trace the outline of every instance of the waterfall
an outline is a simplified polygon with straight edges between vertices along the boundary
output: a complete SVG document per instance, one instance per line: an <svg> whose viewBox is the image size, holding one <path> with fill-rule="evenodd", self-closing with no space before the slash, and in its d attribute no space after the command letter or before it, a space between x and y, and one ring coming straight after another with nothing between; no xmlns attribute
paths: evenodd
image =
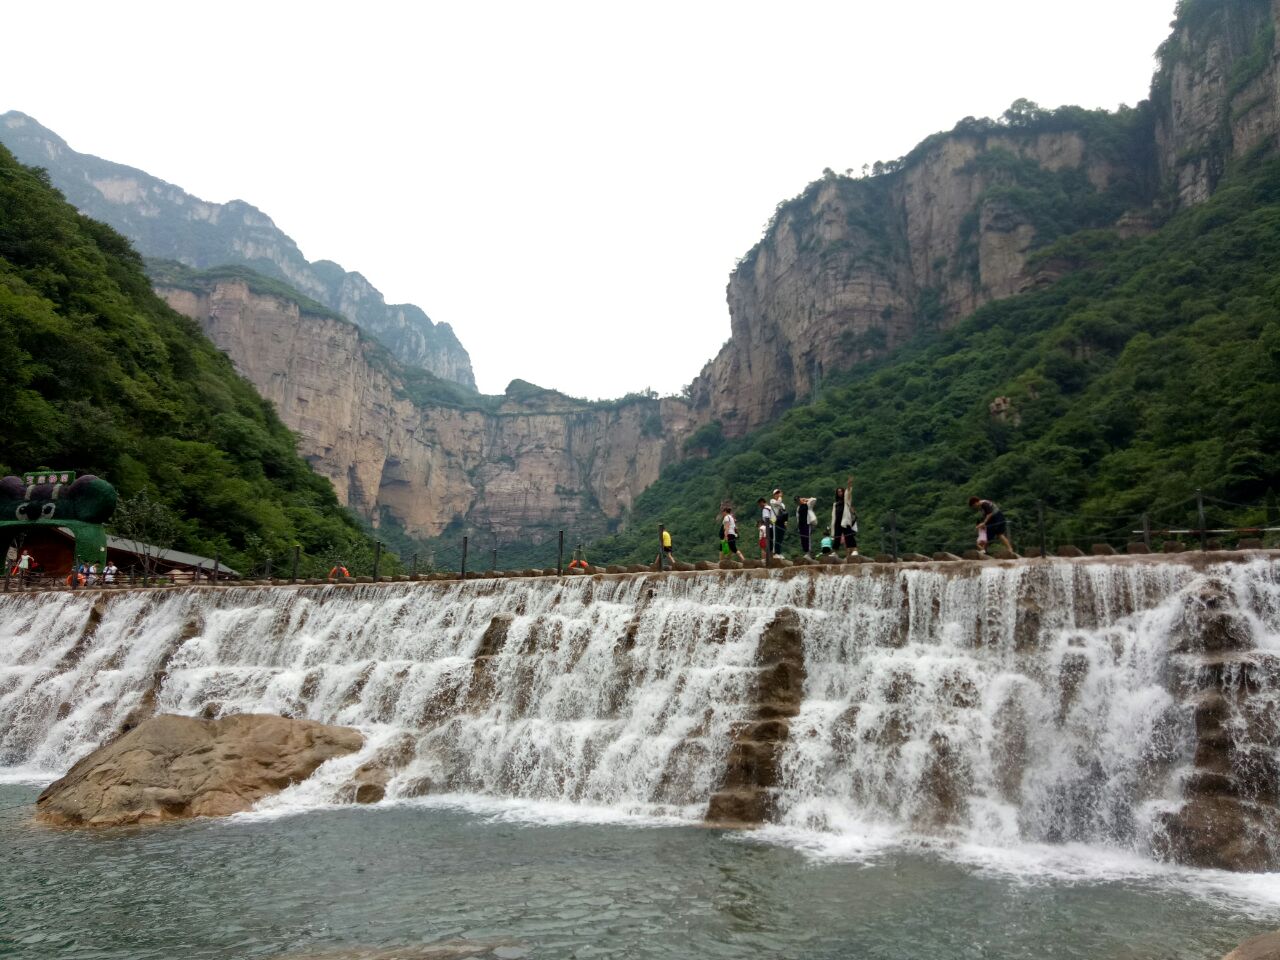
<svg viewBox="0 0 1280 960"><path fill-rule="evenodd" d="M1080 842L1152 854L1187 801L1215 789L1254 807L1268 801L1280 759L1280 577L1273 562L1135 559L1005 564L939 564L629 577L520 578L442 583L26 595L0 597L0 774L48 778L152 711L210 716L264 711L359 727L393 772L387 795L469 794L605 807L620 813L702 818L715 792L736 781L768 797L765 816L786 828L823 833L912 833L999 844ZM797 708L779 711L764 685L761 657L784 613L797 633Z"/></svg>

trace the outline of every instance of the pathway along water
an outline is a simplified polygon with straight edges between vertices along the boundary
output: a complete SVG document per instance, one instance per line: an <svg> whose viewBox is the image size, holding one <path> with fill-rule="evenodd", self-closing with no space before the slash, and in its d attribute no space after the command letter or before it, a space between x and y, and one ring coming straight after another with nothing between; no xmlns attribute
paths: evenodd
<svg viewBox="0 0 1280 960"><path fill-rule="evenodd" d="M510 864L549 870L538 836L440 810L442 804L498 806L511 816L547 820L662 818L665 823L700 822L716 792L745 775L761 791L771 826L749 838L687 829L543 828L627 851L639 884L664 875L681 897L709 897L731 915L736 908L711 881L723 860L791 864L779 875L807 877L796 850L825 862L819 872L842 885L816 930L777 921L822 957L822 936L849 943L847 894L869 876L830 861L863 860L884 885L910 875L895 912L864 919L868 956L895 956L877 926L927 905L951 920L912 929L945 954L953 910L970 911L971 936L1010 945L978 956L1021 956L999 918L977 916L988 883L1034 912L1073 899L1113 945L1137 922L1112 908L1132 895L1154 943L1185 914L1220 926L1189 943L1224 947L1265 922L1280 905L1277 875L1246 878L1158 864L1163 817L1178 808L1198 774L1196 709L1211 688L1249 689L1225 704L1224 730L1238 741L1232 756L1265 766L1277 762L1280 727L1275 665L1280 654L1280 575L1273 560L1194 557L897 567L298 588L202 590L0 598L0 777L49 779L146 709L203 715L262 710L360 726L371 735L359 760L336 763L249 816L267 819L97 840L7 830L6 850L44 850L28 867L49 880L89 849L137 866L138 851L172 842L226 853L245 836L278 852L300 831L332 843L334 862L383 873L377 861L348 850L328 826L383 844L383 832L454 831L481 849L515 835ZM397 766L385 802L369 811L334 809L298 820L277 815L340 804L351 769L380 754ZM744 866L742 908L805 917L807 880L784 890ZM784 619L800 651L784 683L765 682L758 661ZM1195 647L1207 619L1229 616L1234 647L1213 657ZM1032 922L1026 937L1062 938L1068 911ZM1090 953L1086 934L1064 956L1174 956L1177 952ZM428 895L419 885L383 878L392 899ZM484 929L497 929L505 894L496 880ZM231 910L240 895L230 877L209 896ZM781 729L759 764L754 740L770 722ZM713 949L725 932L707 920L705 955L745 955ZM796 703L769 714L783 688L797 690ZM1031 892L1008 877L1045 880ZM1149 901L1179 904L1167 917ZM427 933L402 917L391 925Z"/></svg>

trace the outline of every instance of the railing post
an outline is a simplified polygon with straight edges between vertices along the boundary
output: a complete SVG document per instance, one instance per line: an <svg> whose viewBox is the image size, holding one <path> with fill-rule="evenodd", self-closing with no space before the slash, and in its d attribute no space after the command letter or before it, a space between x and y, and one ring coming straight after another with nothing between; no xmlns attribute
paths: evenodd
<svg viewBox="0 0 1280 960"><path fill-rule="evenodd" d="M558 547L557 570L557 575L562 575L563 573L564 530L560 530L558 537Z"/></svg>
<svg viewBox="0 0 1280 960"><path fill-rule="evenodd" d="M1047 544L1044 517L1044 506L1042 500L1036 500L1040 553L1042 558L1047 557Z"/></svg>
<svg viewBox="0 0 1280 960"><path fill-rule="evenodd" d="M465 580L469 537L464 535L462 543L461 572L461 577Z"/></svg>
<svg viewBox="0 0 1280 960"><path fill-rule="evenodd" d="M375 582L379 579L380 562L382 549L382 541L375 541L373 565L372 570L372 576Z"/></svg>
<svg viewBox="0 0 1280 960"><path fill-rule="evenodd" d="M890 509L890 529L892 552L892 557L895 563L898 559L898 542L896 520L896 510Z"/></svg>
<svg viewBox="0 0 1280 960"><path fill-rule="evenodd" d="M1151 547L1151 535L1149 515L1146 511L1141 516L1143 541L1146 548L1149 551Z"/></svg>
<svg viewBox="0 0 1280 960"><path fill-rule="evenodd" d="M295 545L293 549L291 578L291 582L297 583L301 545Z"/></svg>
<svg viewBox="0 0 1280 960"><path fill-rule="evenodd" d="M272 561L270 557L268 557L265 566L265 577L269 582L272 578Z"/></svg>
<svg viewBox="0 0 1280 960"><path fill-rule="evenodd" d="M492 550L491 564L490 569L491 571L496 572L497 570L497 550L495 546Z"/></svg>
<svg viewBox="0 0 1280 960"><path fill-rule="evenodd" d="M1198 525L1199 529L1201 548L1202 552L1207 550L1206 522L1205 517L1202 492L1198 487L1196 491Z"/></svg>
<svg viewBox="0 0 1280 960"><path fill-rule="evenodd" d="M203 561L197 565L194 576L194 584L198 585L200 581L201 577L203 573Z"/></svg>
<svg viewBox="0 0 1280 960"><path fill-rule="evenodd" d="M418 563L419 555L415 552L412 556L411 571L411 575L416 576L418 571Z"/></svg>

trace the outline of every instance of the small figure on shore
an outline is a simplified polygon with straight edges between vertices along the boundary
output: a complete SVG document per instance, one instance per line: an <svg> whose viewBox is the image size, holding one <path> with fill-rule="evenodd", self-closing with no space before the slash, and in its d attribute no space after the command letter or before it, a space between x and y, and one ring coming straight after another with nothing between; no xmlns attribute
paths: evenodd
<svg viewBox="0 0 1280 960"><path fill-rule="evenodd" d="M657 566L659 570L671 568L675 562L675 558L673 552L671 534L664 525L660 525L660 537L661 549L657 559Z"/></svg>
<svg viewBox="0 0 1280 960"><path fill-rule="evenodd" d="M571 569L581 569L586 570L589 565L586 559L582 544L579 542L573 553L572 558L568 566Z"/></svg>
<svg viewBox="0 0 1280 960"><path fill-rule="evenodd" d="M797 510L797 530L804 559L812 559L811 552L811 534L817 523L815 508L817 503L816 498L796 496Z"/></svg>
<svg viewBox="0 0 1280 960"><path fill-rule="evenodd" d="M997 537L1011 553L1015 552L1013 545L1007 534L1007 521L999 506L992 501L980 498L976 496L971 496L968 501L969 507L980 510L982 517L977 525L978 534L980 544L983 538L988 542ZM979 545L979 550L984 550L984 546Z"/></svg>
<svg viewBox="0 0 1280 960"><path fill-rule="evenodd" d="M833 544L832 538L829 536L823 536L820 542L820 551L822 556L829 556L832 554Z"/></svg>
<svg viewBox="0 0 1280 960"><path fill-rule="evenodd" d="M722 519L721 523L722 535L726 548L724 552L726 556L736 555L740 561L746 561L738 545L736 520L730 507L726 506L722 509Z"/></svg>
<svg viewBox="0 0 1280 960"><path fill-rule="evenodd" d="M782 559L783 542L785 538L786 526L789 518L782 489L778 488L772 491L772 498L768 504L773 514L773 533L772 542L769 549L775 559Z"/></svg>
<svg viewBox="0 0 1280 960"><path fill-rule="evenodd" d="M852 501L852 476L849 476L845 486L836 488L832 510L829 534L833 541L833 547L837 552L843 545L846 560L858 554L857 536L858 532L858 516Z"/></svg>
<svg viewBox="0 0 1280 960"><path fill-rule="evenodd" d="M329 582L334 582L338 580L350 579L350 575L348 570L340 561L330 570L328 578Z"/></svg>
<svg viewBox="0 0 1280 960"><path fill-rule="evenodd" d="M17 574L20 586L25 586L26 581L31 567L32 557L26 549L23 549L15 567L13 572Z"/></svg>

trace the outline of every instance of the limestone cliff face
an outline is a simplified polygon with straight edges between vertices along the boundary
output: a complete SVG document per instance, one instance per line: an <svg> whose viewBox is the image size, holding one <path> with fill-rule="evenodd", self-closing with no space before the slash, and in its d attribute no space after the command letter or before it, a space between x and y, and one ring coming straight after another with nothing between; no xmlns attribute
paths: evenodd
<svg viewBox="0 0 1280 960"><path fill-rule="evenodd" d="M780 210L764 239L741 261L727 285L733 337L694 382L693 395L700 419L719 420L728 436L740 435L770 421L789 405L807 399L827 375L889 352L928 329L950 325L987 302L1025 290L1035 281L1024 268L1039 233L1030 216L997 187L1012 186L1028 168L1053 174L1077 172L1083 190L1103 194L1117 187L1124 172L1076 131L1022 135L1009 131L943 136L893 174L860 179L829 175Z"/></svg>
<svg viewBox="0 0 1280 960"><path fill-rule="evenodd" d="M308 262L295 243L265 213L239 199L223 204L207 202L143 171L72 150L63 139L24 114L15 111L0 115L0 140L23 163L47 168L54 185L82 212L120 230L144 256L171 259L195 268L238 264L283 281L327 307L336 310L382 341L401 362L473 389L475 385L468 354L447 323L434 323L421 309L411 304L392 305L359 273L348 272L332 261Z"/></svg>
<svg viewBox="0 0 1280 960"><path fill-rule="evenodd" d="M353 325L337 318L304 313L295 302L251 291L243 280L211 281L203 291L160 286L157 291L175 309L197 320L212 340L277 409L283 421L299 435L299 452L333 483L340 500L376 525L389 518L413 537L432 537L459 526L494 535L501 544L563 529L584 539L602 535L618 522L640 492L677 456L677 440L689 430L689 406L681 400L634 398L610 404L588 404L546 390L519 397L489 398L486 410L414 401L397 369Z"/></svg>
<svg viewBox="0 0 1280 960"><path fill-rule="evenodd" d="M1212 3L1201 2L1190 6L1160 51L1161 65L1151 93L1159 109L1156 131L1160 168L1180 204L1195 204L1207 199L1231 161L1241 159L1254 151L1280 145L1280 46L1275 25L1280 21L1280 0L1229 0Z"/></svg>

